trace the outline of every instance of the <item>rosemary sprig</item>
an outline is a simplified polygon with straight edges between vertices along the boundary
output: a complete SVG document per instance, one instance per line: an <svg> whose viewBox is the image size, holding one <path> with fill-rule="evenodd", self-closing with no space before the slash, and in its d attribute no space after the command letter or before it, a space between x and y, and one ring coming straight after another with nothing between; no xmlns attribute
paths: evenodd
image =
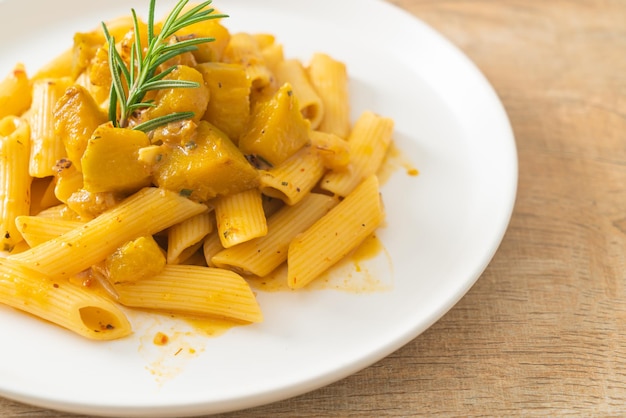
<svg viewBox="0 0 626 418"><path fill-rule="evenodd" d="M206 37L191 38L168 44L169 39L179 30L193 24L212 19L227 17L226 15L213 14L214 9L208 7L213 0L205 1L183 13L181 12L190 0L179 0L165 20L159 33L155 34L155 0L150 1L147 29L147 37L148 43L144 51L141 39L138 19L135 10L131 9L134 27L134 41L131 47L130 62L128 66L116 48L115 39L110 33L105 23L101 23L109 48L109 66L112 77L109 106L109 118L116 127L128 127L130 118L135 111L156 105L151 101L143 101L148 91L175 88L197 88L199 83L183 80L164 80L176 67L171 67L157 74L158 67L169 60L183 53L196 50L199 44L214 41L214 38ZM133 127L146 132L169 123L194 117L193 112L178 112L168 115L158 117Z"/></svg>

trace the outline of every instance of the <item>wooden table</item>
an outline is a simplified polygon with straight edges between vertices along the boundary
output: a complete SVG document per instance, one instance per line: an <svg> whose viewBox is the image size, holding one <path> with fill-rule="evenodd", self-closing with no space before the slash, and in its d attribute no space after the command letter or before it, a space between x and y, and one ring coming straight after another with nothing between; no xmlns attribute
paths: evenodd
<svg viewBox="0 0 626 418"><path fill-rule="evenodd" d="M535 415L626 416L626 156L626 1L618 0L390 0L435 27L460 48L480 67L497 91L509 115L517 139L520 172L518 197L510 227L493 261L471 291L433 327L388 358L338 383L299 397L252 410L227 415L233 417L282 416L485 415L490 416ZM71 416L0 399L0 417L60 417Z"/></svg>

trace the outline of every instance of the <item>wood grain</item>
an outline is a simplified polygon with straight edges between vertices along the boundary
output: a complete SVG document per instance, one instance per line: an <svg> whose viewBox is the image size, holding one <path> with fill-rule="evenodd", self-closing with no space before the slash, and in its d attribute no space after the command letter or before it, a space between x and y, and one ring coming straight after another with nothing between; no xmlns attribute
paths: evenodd
<svg viewBox="0 0 626 418"><path fill-rule="evenodd" d="M228 417L401 416L559 416L626 416L626 140L626 3L622 0L390 0L426 22L462 49L478 66L494 86L509 115L516 136L520 168L518 197L509 229L493 261L471 291L435 325L406 346L380 362L340 382L302 396L263 407L224 415ZM0 399L1 417L67 417L72 416Z"/></svg>

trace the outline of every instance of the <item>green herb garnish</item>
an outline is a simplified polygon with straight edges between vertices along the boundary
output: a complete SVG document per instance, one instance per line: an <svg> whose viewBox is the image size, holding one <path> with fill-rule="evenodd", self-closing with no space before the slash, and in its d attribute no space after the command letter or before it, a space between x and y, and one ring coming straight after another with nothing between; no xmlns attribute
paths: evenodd
<svg viewBox="0 0 626 418"><path fill-rule="evenodd" d="M106 25L102 23L104 33L109 46L109 66L112 77L109 107L109 118L116 127L127 128L131 117L137 110L155 106L152 101L143 101L148 91L172 88L197 88L199 83L182 80L163 80L177 67L173 66L157 73L158 67L169 60L184 53L196 50L198 44L214 41L214 38L206 37L191 38L169 44L170 39L179 30L193 24L212 19L227 17L226 15L213 14L214 9L208 7L213 1L206 1L181 14L189 0L179 0L165 20L159 34L154 33L155 0L150 1L147 31L148 41L145 51L141 41L138 19L135 10L131 9L134 26L134 42L131 47L130 64L126 64L115 46L115 39L110 34ZM155 118L133 127L146 132L173 122L193 118L193 112L179 112Z"/></svg>

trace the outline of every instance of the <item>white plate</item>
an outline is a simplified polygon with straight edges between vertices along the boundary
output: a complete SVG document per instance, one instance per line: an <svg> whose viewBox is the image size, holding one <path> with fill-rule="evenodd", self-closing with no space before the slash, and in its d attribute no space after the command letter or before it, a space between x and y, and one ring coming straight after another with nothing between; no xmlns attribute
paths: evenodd
<svg viewBox="0 0 626 418"><path fill-rule="evenodd" d="M286 56L307 59L313 51L324 51L347 63L352 82L354 117L368 108L396 120L395 140L404 158L421 171L416 178L400 167L385 183L382 191L388 214L388 225L378 234L385 248L379 257L366 265L369 275L391 289L359 294L328 289L291 293L262 293L258 296L266 317L264 324L234 328L218 338L208 338L192 331L176 333L185 323L148 315L132 315L137 331L132 337L109 343L92 342L8 308L0 307L0 392L2 396L45 407L93 415L123 415L180 416L242 409L295 396L341 379L385 357L419 335L443 315L467 292L489 263L506 230L516 195L517 163L514 139L504 109L487 81L464 55L426 25L385 2L370 0L298 2L287 0L232 0L213 3L231 16L226 22L231 31L272 32L285 46ZM94 28L99 21L128 13L131 1L117 0L98 2L78 0L0 0L0 73L3 77L17 61L24 61L31 71L69 46L74 32ZM151 341L156 330L171 334L173 341L165 347L155 347ZM146 15L148 0L132 2L142 17ZM158 7L164 12L173 3L161 0ZM335 271L337 277L350 269Z"/></svg>

